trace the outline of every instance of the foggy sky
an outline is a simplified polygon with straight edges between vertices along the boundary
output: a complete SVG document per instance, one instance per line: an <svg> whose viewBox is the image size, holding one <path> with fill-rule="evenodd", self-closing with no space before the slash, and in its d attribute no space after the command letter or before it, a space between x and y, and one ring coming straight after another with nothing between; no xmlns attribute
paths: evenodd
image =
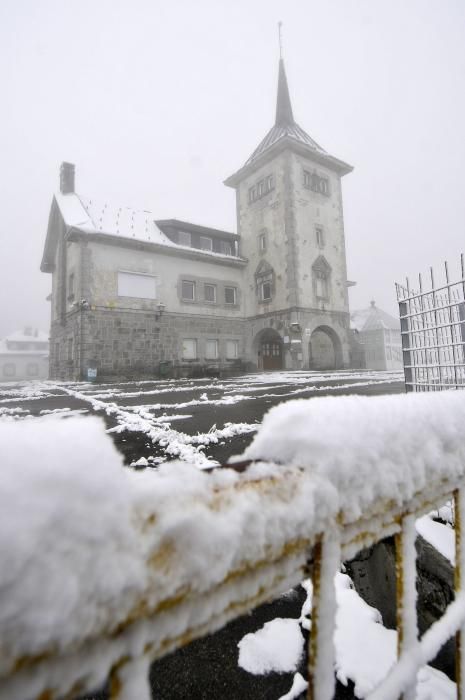
<svg viewBox="0 0 465 700"><path fill-rule="evenodd" d="M385 310L397 314L394 284L449 259L452 277L458 277L459 254L465 249L465 4L460 0L255 0L78 0L0 0L0 337L29 323L48 331L51 276L39 271L52 195L58 187L59 164L65 159L75 163L77 192L101 201L151 210L156 218L176 218L235 231L235 196L221 181L240 168L273 123L278 71L277 21L283 20L284 54L295 119L328 152L354 165L355 171L343 179L348 277L358 283L350 292L351 310L366 307L372 298Z"/></svg>

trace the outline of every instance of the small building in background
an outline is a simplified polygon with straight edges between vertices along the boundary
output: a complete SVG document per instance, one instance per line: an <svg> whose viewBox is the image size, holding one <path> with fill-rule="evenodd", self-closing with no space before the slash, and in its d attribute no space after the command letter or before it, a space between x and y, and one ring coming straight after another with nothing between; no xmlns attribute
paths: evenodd
<svg viewBox="0 0 465 700"><path fill-rule="evenodd" d="M378 370L399 370L403 369L401 339L399 319L378 308L373 300L369 307L362 310L354 311L351 315L351 325L363 350L366 368Z"/></svg>
<svg viewBox="0 0 465 700"><path fill-rule="evenodd" d="M23 331L16 331L0 341L0 382L10 381L40 379L48 379L49 351L49 341L48 334L27 326Z"/></svg>

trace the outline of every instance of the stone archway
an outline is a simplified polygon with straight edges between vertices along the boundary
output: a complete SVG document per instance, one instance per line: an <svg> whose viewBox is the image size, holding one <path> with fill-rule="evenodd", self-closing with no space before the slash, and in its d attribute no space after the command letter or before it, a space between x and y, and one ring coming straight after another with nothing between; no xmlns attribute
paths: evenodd
<svg viewBox="0 0 465 700"><path fill-rule="evenodd" d="M258 333L254 341L254 347L257 354L257 365L259 370L267 371L272 370L279 370L283 369L284 363L283 340L277 331L271 328L267 328Z"/></svg>
<svg viewBox="0 0 465 700"><path fill-rule="evenodd" d="M319 326L313 332L310 338L309 347L309 367L313 370L327 370L338 369L343 366L342 345L339 337L335 331L328 326Z"/></svg>

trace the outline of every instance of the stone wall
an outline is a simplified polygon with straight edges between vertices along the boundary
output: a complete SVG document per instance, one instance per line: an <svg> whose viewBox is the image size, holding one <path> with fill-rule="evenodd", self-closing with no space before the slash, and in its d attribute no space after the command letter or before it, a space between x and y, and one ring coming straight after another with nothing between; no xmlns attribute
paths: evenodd
<svg viewBox="0 0 465 700"><path fill-rule="evenodd" d="M69 313L64 327L58 323L52 324L50 374L51 378L70 380L86 379L88 367L97 368L97 379L121 379L156 378L160 376L188 376L205 373L222 374L241 369L245 364L244 320L224 317L202 317L184 314L164 313L158 320L154 313L134 310L96 309L89 308ZM185 338L197 340L197 359L185 360L182 355L183 342ZM218 359L206 358L206 340L218 340ZM238 358L226 359L226 340L238 340Z"/></svg>

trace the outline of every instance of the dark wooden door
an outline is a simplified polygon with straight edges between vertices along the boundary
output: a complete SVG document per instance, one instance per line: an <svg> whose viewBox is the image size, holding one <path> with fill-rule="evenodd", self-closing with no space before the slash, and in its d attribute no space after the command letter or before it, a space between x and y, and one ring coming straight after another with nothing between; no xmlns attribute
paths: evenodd
<svg viewBox="0 0 465 700"><path fill-rule="evenodd" d="M261 353L263 365L263 370L277 370L282 369L282 345L280 342L270 341L266 341L261 344Z"/></svg>

